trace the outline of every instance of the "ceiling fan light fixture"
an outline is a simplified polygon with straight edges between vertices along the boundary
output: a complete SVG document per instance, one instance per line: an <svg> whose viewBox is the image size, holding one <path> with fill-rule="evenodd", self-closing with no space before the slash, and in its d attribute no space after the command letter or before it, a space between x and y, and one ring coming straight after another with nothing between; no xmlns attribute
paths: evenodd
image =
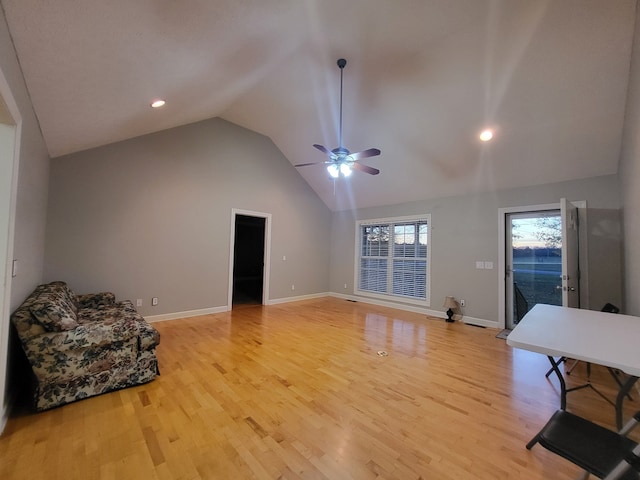
<svg viewBox="0 0 640 480"><path fill-rule="evenodd" d="M339 176L340 171L338 165L334 163L327 166L327 170L332 178L338 178Z"/></svg>
<svg viewBox="0 0 640 480"><path fill-rule="evenodd" d="M152 101L150 105L154 109L163 107L166 103L166 101L161 99L157 99L153 101Z"/></svg>
<svg viewBox="0 0 640 480"><path fill-rule="evenodd" d="M350 176L352 172L352 168L346 163L342 163L340 166L340 171L344 177L348 177Z"/></svg>

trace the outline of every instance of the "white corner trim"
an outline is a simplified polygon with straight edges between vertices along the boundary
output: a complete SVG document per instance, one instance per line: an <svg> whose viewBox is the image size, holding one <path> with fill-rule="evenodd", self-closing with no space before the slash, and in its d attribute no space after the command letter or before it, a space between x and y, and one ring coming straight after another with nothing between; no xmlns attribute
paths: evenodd
<svg viewBox="0 0 640 480"><path fill-rule="evenodd" d="M176 319L192 317L212 314L223 313L228 311L231 309L227 306L222 306L216 307L194 310L164 314L148 316L144 317L146 321L150 323Z"/></svg>

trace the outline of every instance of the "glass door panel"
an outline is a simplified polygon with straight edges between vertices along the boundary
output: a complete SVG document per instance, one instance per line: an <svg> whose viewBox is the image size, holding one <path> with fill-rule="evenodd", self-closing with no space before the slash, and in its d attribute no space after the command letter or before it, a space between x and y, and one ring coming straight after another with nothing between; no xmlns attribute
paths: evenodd
<svg viewBox="0 0 640 480"><path fill-rule="evenodd" d="M526 313L537 303L556 305L562 305L562 268L563 254L561 214L559 210L542 211L506 214L506 237L506 299L507 303L506 318L506 328L513 328Z"/></svg>

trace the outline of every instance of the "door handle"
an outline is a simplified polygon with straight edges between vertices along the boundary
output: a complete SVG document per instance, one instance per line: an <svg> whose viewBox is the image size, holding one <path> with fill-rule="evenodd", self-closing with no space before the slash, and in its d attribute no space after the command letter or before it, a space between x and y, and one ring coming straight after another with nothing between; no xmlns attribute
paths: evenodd
<svg viewBox="0 0 640 480"><path fill-rule="evenodd" d="M566 287L559 285L557 287L556 285L556 290L560 290L574 292L576 291L576 288L574 287Z"/></svg>

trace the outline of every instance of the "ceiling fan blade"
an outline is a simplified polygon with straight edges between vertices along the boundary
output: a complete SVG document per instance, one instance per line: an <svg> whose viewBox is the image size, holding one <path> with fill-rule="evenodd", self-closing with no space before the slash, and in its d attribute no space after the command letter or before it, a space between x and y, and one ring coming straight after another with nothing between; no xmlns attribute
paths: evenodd
<svg viewBox="0 0 640 480"><path fill-rule="evenodd" d="M369 166L357 163L353 163L352 167L355 169L359 170L372 175L376 175L380 173L380 170L377 169Z"/></svg>
<svg viewBox="0 0 640 480"><path fill-rule="evenodd" d="M381 154L380 150L376 148L371 148L360 152L352 153L351 152L350 157L355 161L365 158L376 156Z"/></svg>
<svg viewBox="0 0 640 480"><path fill-rule="evenodd" d="M323 146L318 144L314 144L313 147L314 147L327 155L331 156L332 152L327 149Z"/></svg>
<svg viewBox="0 0 640 480"><path fill-rule="evenodd" d="M325 163L323 162L312 162L308 163L298 164L294 165L294 167L302 167L306 166L315 165L321 163Z"/></svg>

